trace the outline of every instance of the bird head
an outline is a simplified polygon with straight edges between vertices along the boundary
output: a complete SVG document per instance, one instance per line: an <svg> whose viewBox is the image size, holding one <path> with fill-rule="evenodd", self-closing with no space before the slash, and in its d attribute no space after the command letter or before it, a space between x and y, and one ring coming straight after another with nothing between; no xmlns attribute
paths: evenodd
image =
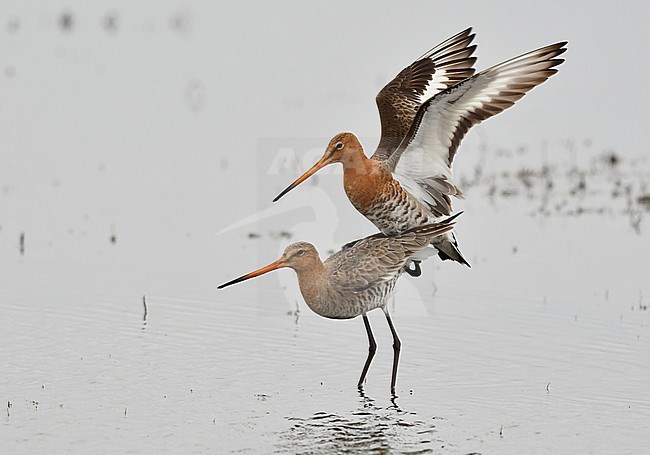
<svg viewBox="0 0 650 455"><path fill-rule="evenodd" d="M277 260L266 266L218 286L219 289L250 279L281 268L291 268L297 271L302 269L309 268L314 261L321 262L316 248L312 244L305 242L297 242L287 246L281 257Z"/></svg>
<svg viewBox="0 0 650 455"><path fill-rule="evenodd" d="M344 132L336 135L331 139L323 155L316 164L315 164L301 176L278 195L273 201L274 203L287 193L321 169L330 164L342 162L345 166L353 165L357 162L357 158L363 155L363 150L358 138L352 133L348 132Z"/></svg>

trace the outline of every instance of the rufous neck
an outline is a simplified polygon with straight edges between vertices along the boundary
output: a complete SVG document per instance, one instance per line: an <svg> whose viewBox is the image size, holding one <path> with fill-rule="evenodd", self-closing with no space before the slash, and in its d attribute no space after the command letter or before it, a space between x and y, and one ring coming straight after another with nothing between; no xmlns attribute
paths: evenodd
<svg viewBox="0 0 650 455"><path fill-rule="evenodd" d="M341 161L343 165L344 173L348 175L366 175L373 172L373 163L365 154L362 149L358 149L345 155Z"/></svg>

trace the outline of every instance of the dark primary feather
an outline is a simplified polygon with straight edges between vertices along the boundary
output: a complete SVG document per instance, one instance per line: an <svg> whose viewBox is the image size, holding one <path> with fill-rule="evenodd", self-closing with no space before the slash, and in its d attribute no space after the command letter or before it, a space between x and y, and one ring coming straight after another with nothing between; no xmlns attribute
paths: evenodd
<svg viewBox="0 0 650 455"><path fill-rule="evenodd" d="M388 169L398 175L408 176L428 194L426 202L435 215L450 214L452 209L450 196L462 197L462 193L451 183L453 161L461 141L470 128L484 120L497 114L510 107L532 89L556 73L556 67L565 61L557 57L566 51L566 42L560 42L524 54L494 66L442 91L421 105L405 138L386 163Z"/></svg>
<svg viewBox="0 0 650 455"><path fill-rule="evenodd" d="M430 96L465 79L473 75L475 71L472 67L476 60L472 55L477 46L469 46L475 36L468 28L432 49L402 71L377 94L376 101L380 115L381 127L381 139L373 158L380 160L386 160L400 143L408 131L422 102L426 99L422 98L425 93ZM428 93L426 92L430 85L441 87Z"/></svg>
<svg viewBox="0 0 650 455"><path fill-rule="evenodd" d="M451 144L447 149L437 151L445 154L447 165L451 166L460 142L470 128L484 120L497 114L510 107L530 90L545 81L558 71L555 67L565 61L556 57L565 52L567 42L560 42L521 55L490 68L440 92L423 103L420 107L403 141L389 160L389 169L395 169L403 153L408 151L409 147L420 133L420 127L425 116L432 115L454 119ZM468 104L476 97L476 104Z"/></svg>

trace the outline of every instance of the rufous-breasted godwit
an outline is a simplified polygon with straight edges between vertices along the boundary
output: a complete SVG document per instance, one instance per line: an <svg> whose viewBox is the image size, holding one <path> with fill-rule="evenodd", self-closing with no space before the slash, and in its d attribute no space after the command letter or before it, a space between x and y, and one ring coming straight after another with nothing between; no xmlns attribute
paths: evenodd
<svg viewBox="0 0 650 455"><path fill-rule="evenodd" d="M393 235L417 226L431 223L452 212L451 196L462 198L462 193L452 182L452 164L461 140L471 127L511 106L533 88L547 80L564 60L555 58L565 52L566 42L556 43L524 54L474 75L474 45L470 46L474 36L468 29L437 46L401 72L379 92L376 98L381 120L381 139L374 154L368 159L357 137L349 132L337 134L329 143L321 159L275 198L274 202L320 169L332 163L342 163L344 172L343 180L345 191L353 206L386 235ZM442 260L449 259L470 266L460 252L453 231L434 239L433 244Z"/></svg>
<svg viewBox="0 0 650 455"><path fill-rule="evenodd" d="M376 234L349 244L322 262L314 245L304 242L290 244L279 259L264 267L218 286L219 289L266 273L281 268L291 268L296 272L301 292L306 303L318 315L333 319L349 319L362 315L369 342L369 352L357 386L362 389L367 372L376 351L376 343L366 313L380 307L386 316L394 341L393 347L394 351L391 384L391 392L394 396L401 343L395 329L387 307L387 302L399 277L406 269L410 261L426 259L437 251L430 247L432 239L453 230L455 216L436 223L419 226L392 237Z"/></svg>

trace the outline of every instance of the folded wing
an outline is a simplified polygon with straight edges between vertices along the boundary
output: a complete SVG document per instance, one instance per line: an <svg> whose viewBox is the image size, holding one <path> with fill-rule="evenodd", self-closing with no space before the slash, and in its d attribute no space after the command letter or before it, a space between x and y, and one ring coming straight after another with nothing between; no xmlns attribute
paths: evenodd
<svg viewBox="0 0 650 455"><path fill-rule="evenodd" d="M358 293L396 278L402 271L403 267L411 260L422 260L438 252L429 246L431 239L450 231L454 228L454 216L437 223L417 227L396 236L373 235L357 241L330 257L325 262L332 271L328 282L340 291L347 293Z"/></svg>

